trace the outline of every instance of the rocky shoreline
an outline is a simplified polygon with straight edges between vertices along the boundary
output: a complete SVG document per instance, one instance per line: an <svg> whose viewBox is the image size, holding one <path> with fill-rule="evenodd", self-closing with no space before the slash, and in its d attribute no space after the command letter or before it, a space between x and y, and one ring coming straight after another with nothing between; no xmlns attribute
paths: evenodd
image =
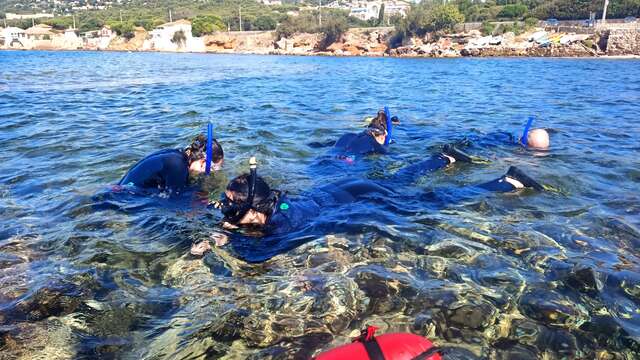
<svg viewBox="0 0 640 360"><path fill-rule="evenodd" d="M484 36L477 30L453 34L428 34L423 37L415 37L405 40L401 45L391 48L389 44L394 33L394 28L359 28L349 30L336 42L321 50L321 45L323 38L322 34L298 33L289 38L277 39L275 31L237 32L220 32L193 39L201 43L197 51L187 48L179 48L174 52L199 52L225 54L292 55L301 56L348 56L430 58L486 57L640 57L640 29L623 29L595 31L584 34L580 34L569 31L549 31L539 28L517 35L509 33L493 36ZM33 47L32 50L93 50L116 51L151 51L144 46L145 40L149 38L149 33L142 28L137 28L133 38L127 39L114 35L104 48L80 47L63 49L50 46Z"/></svg>

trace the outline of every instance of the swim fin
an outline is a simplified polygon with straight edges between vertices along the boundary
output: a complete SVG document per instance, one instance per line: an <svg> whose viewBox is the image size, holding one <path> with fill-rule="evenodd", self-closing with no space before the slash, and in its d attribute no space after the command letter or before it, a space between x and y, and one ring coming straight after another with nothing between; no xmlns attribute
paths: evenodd
<svg viewBox="0 0 640 360"><path fill-rule="evenodd" d="M457 161L468 163L490 163L490 161L488 160L466 154L466 153L460 150L454 145L450 144L443 145L443 154L447 155L454 158Z"/></svg>
<svg viewBox="0 0 640 360"><path fill-rule="evenodd" d="M508 170L505 176L512 178L522 183L526 187L532 188L539 191L544 191L545 187L540 184L527 175L521 170L515 166L511 166Z"/></svg>

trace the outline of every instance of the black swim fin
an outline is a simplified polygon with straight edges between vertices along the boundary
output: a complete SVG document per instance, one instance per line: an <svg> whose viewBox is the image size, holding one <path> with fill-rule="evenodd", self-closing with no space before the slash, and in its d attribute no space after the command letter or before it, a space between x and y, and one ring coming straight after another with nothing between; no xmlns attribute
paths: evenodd
<svg viewBox="0 0 640 360"><path fill-rule="evenodd" d="M490 160L485 159L478 157L470 155L462 151L452 144L447 144L443 146L443 154L452 157L457 161L468 163L481 164L486 164L490 163Z"/></svg>
<svg viewBox="0 0 640 360"><path fill-rule="evenodd" d="M443 146L443 154L447 155L453 158L457 161L463 162L470 163L474 160L469 155L458 149L453 145L449 144L447 144Z"/></svg>
<svg viewBox="0 0 640 360"><path fill-rule="evenodd" d="M526 187L532 188L539 191L544 191L545 187L531 178L518 168L512 165L508 170L505 176L512 178L522 183Z"/></svg>

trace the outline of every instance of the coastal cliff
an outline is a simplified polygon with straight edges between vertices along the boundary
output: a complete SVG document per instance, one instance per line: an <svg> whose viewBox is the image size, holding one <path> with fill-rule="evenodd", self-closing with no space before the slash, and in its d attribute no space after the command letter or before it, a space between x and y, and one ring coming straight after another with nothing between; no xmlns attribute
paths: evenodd
<svg viewBox="0 0 640 360"><path fill-rule="evenodd" d="M201 37L190 37L182 44L173 44L169 42L169 46L158 46L153 44L154 34L140 27L135 29L132 37L128 38L114 35L106 39L105 46L95 46L85 42L71 48L68 43L57 41L55 36L51 41L34 42L30 49L43 50L68 50L73 49L127 51L162 51L243 54L353 56L429 57L434 58L459 57L585 57L608 56L640 56L640 28L603 30L599 31L592 30L581 34L568 29L564 31L546 31L542 28L534 29L519 35L509 32L494 36L483 36L479 31L474 30L452 34L437 34L429 33L422 37L409 38L392 48L394 28L351 28L330 44L323 44L323 34L297 33L289 37L278 38L275 31L218 32Z"/></svg>

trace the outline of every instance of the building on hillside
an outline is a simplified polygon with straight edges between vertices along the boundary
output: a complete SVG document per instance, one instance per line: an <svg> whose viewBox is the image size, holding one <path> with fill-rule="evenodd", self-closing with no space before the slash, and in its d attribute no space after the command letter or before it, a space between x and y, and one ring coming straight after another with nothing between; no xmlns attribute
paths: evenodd
<svg viewBox="0 0 640 360"><path fill-rule="evenodd" d="M384 3L384 15L388 17L393 16L405 16L410 6L410 2L402 0L369 1L368 1L360 0L344 1L335 1L329 4L327 7L343 9L350 11L349 15L365 21L371 19L378 18L380 10Z"/></svg>
<svg viewBox="0 0 640 360"><path fill-rule="evenodd" d="M54 14L49 13L29 14L24 14L6 13L6 19L9 20L17 20L28 19L49 18L53 18Z"/></svg>
<svg viewBox="0 0 640 360"><path fill-rule="evenodd" d="M28 39L32 41L49 40L53 38L54 34L52 31L52 27L48 25L44 24L39 24L25 30L25 33Z"/></svg>
<svg viewBox="0 0 640 360"><path fill-rule="evenodd" d="M107 49L109 45L116 35L109 26L105 25L100 30L90 31L82 34L82 46L84 49L95 50L103 50Z"/></svg>
<svg viewBox="0 0 640 360"><path fill-rule="evenodd" d="M144 42L142 50L169 51L172 52L178 51L191 52L205 52L204 43L201 38L194 38L192 35L192 26L190 21L183 19L161 25L149 33L149 37Z"/></svg>
<svg viewBox="0 0 640 360"><path fill-rule="evenodd" d="M349 15L365 21L374 18L378 18L381 5L381 2L355 1L350 4L350 11Z"/></svg>
<svg viewBox="0 0 640 360"><path fill-rule="evenodd" d="M280 0L261 0L261 3L268 6L277 6L282 5L282 1Z"/></svg>
<svg viewBox="0 0 640 360"><path fill-rule="evenodd" d="M113 35L114 37L114 32L112 31L110 26L106 25L104 25L99 31L99 36L102 37L111 38Z"/></svg>
<svg viewBox="0 0 640 360"><path fill-rule="evenodd" d="M16 27L8 27L3 29L0 35L4 40L3 48L25 48L25 43L28 41L24 30Z"/></svg>
<svg viewBox="0 0 640 360"><path fill-rule="evenodd" d="M83 40L77 34L77 29L70 28L65 30L63 34L56 34L53 38L53 47L57 49L74 50L83 48Z"/></svg>

